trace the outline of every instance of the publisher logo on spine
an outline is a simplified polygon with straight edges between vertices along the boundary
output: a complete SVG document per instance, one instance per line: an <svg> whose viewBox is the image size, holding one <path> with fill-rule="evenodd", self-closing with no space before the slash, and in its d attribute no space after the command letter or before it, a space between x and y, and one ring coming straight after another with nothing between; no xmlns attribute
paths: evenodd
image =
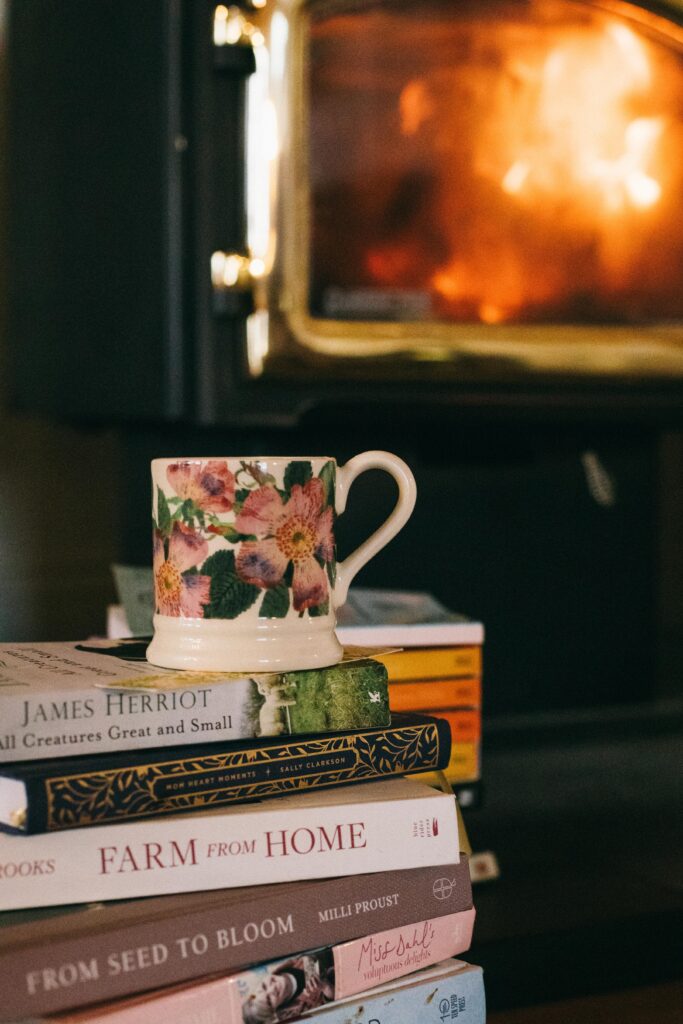
<svg viewBox="0 0 683 1024"><path fill-rule="evenodd" d="M413 822L412 829L412 834L414 838L425 838L436 837L439 833L439 823L437 818L425 818L417 819Z"/></svg>
<svg viewBox="0 0 683 1024"><path fill-rule="evenodd" d="M442 901L450 899L456 886L456 880L444 877L440 877L434 881L432 891L435 898Z"/></svg>
<svg viewBox="0 0 683 1024"><path fill-rule="evenodd" d="M466 1011L466 1001L465 997L458 997L456 993L447 998L442 998L439 1003L439 1016L441 1021L444 1022L455 1020L462 1013Z"/></svg>

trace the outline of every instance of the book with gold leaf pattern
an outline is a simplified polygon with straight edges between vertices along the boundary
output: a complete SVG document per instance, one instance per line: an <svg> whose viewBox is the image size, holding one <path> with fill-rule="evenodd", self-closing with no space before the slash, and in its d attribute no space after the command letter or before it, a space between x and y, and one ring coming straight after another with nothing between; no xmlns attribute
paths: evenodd
<svg viewBox="0 0 683 1024"><path fill-rule="evenodd" d="M389 726L297 738L267 738L207 744L173 750L168 748L114 753L4 765L0 774L0 829L25 833L46 832L196 811L288 794L303 789L316 789L444 768L449 762L451 743L449 722L426 715L396 713Z"/></svg>

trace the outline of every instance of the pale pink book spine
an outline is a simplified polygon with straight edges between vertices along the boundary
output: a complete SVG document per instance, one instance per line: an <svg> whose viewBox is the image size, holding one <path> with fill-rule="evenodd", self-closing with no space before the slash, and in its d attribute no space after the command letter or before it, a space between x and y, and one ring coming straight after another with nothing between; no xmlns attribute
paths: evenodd
<svg viewBox="0 0 683 1024"><path fill-rule="evenodd" d="M475 909L471 908L457 913L373 934L367 937L339 944L333 948L335 973L335 999L343 999L463 952L471 945L475 914Z"/></svg>
<svg viewBox="0 0 683 1024"><path fill-rule="evenodd" d="M189 984L179 987L173 986L167 990L68 1013L59 1014L39 1019L39 1024L161 1024L243 1024L241 1002L234 975L207 981Z"/></svg>
<svg viewBox="0 0 683 1024"><path fill-rule="evenodd" d="M472 909L377 933L333 947L335 975L334 1001L349 997L466 951L471 943L476 910ZM42 1019L53 1024L158 1024L160 1020L165 1024L243 1024L242 999L239 990L240 979L248 977L251 972L244 972L217 979L184 985L148 995Z"/></svg>

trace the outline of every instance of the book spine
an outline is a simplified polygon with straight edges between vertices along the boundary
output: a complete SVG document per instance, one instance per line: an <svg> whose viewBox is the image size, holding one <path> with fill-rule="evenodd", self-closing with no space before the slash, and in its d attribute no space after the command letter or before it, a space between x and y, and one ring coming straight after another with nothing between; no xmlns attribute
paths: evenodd
<svg viewBox="0 0 683 1024"><path fill-rule="evenodd" d="M482 648L478 645L465 645L461 646L411 648L375 656L386 666L391 681L404 681L435 678L465 676L480 676L482 672Z"/></svg>
<svg viewBox="0 0 683 1024"><path fill-rule="evenodd" d="M296 1019L303 1013L366 991L380 982L385 983L464 951L470 946L475 912L471 908L458 914L419 922L405 927L372 934L341 945L314 949L283 959L274 960L238 974L151 994L147 997L102 1005L80 1012L76 1018L83 1024L97 1024L114 1019L117 1024L142 1024L161 1020L184 1020L203 1013L208 1005L214 1007L216 994L222 994L223 1008L220 1020L225 1024L243 1024L244 1020L262 1020L264 1012L269 1009L273 983L286 976L288 969L297 971L306 981L303 991L274 1010L273 1021ZM57 1019L65 1024L74 1017L60 1015ZM256 1008L256 1016L249 1015L250 1004ZM182 1006L183 1018L179 1017L177 1002Z"/></svg>
<svg viewBox="0 0 683 1024"><path fill-rule="evenodd" d="M427 914L430 918L457 917L473 905L467 856L455 864L348 876L290 886L271 886L265 906L258 887L246 889L238 902L215 903L199 911L181 906L169 918L156 909L145 914L145 901L139 901L140 919L130 922L112 922L105 906L92 912L99 927L78 935L45 936L39 930L34 943L8 941L0 954L0 975L14 979L0 1005L0 1021L11 1021L119 998L220 972L240 971L256 963L329 944L336 945L369 933L403 928Z"/></svg>
<svg viewBox="0 0 683 1024"><path fill-rule="evenodd" d="M452 785L457 783L478 781L481 775L481 744L477 742L469 743L459 743L454 745L449 763L443 771L447 781ZM412 776L431 785L438 785L438 774L431 773L419 773Z"/></svg>
<svg viewBox="0 0 683 1024"><path fill-rule="evenodd" d="M198 985L174 986L159 992L113 1004L107 1003L84 1010L39 1017L26 1018L17 1024L157 1024L161 1020L166 1024L244 1024L238 993L228 978L220 978Z"/></svg>
<svg viewBox="0 0 683 1024"><path fill-rule="evenodd" d="M0 762L11 762L93 754L170 745L184 745L208 740L233 740L254 734L248 718L244 715L250 682L244 680L158 691L136 689L136 684L144 682L144 678L135 677L130 688L84 686L80 689L41 691L35 696L3 696L0 732Z"/></svg>
<svg viewBox="0 0 683 1024"><path fill-rule="evenodd" d="M33 773L26 786L27 804L24 831L30 833L68 829L119 821L242 803L256 799L284 795L300 788L312 790L408 773L446 768L451 748L450 728L444 720L427 717L424 721L382 729L297 740L236 750L227 746L217 753L151 761L144 756L139 763L61 774Z"/></svg>
<svg viewBox="0 0 683 1024"><path fill-rule="evenodd" d="M463 743L455 746L453 753L445 770L446 777L450 782L475 781L480 777L480 743Z"/></svg>
<svg viewBox="0 0 683 1024"><path fill-rule="evenodd" d="M334 947L335 999L343 999L440 961L466 951L471 944L475 913L474 907L459 913L439 918L426 920L406 927L389 930Z"/></svg>
<svg viewBox="0 0 683 1024"><path fill-rule="evenodd" d="M441 710L438 715L450 724L452 744L478 744L481 738L481 711L477 708L462 708L453 710Z"/></svg>
<svg viewBox="0 0 683 1024"><path fill-rule="evenodd" d="M479 707L481 703L481 677L473 677L462 679L415 680L408 682L389 682L389 699L392 710L396 712L415 711L434 711L459 707Z"/></svg>
<svg viewBox="0 0 683 1024"><path fill-rule="evenodd" d="M0 729L0 763L193 744L210 741L230 741L261 736L293 735L363 727L389 723L387 669L373 658L333 667L336 677L342 675L345 688L354 694L352 718L347 722L339 718L344 708L335 708L335 722L320 721L319 705L332 706L333 698L324 692L326 669L317 670L319 677L316 685L299 686L300 677L311 673L289 673L269 679L240 677L216 681L215 674L197 674L197 683L189 687L186 674L175 687L173 673L149 667L148 675L130 672L129 678L116 678L103 685L93 667L90 679L79 688L64 689L23 687L19 695L3 693ZM369 703L373 719L363 718L359 708ZM313 728L307 712L318 710Z"/></svg>
<svg viewBox="0 0 683 1024"><path fill-rule="evenodd" d="M338 874L370 872L451 862L460 846L453 797L421 786L415 796L392 799L362 800L366 786L352 786L359 799L332 803L276 801L245 813L206 813L145 821L129 821L70 832L53 832L35 836L0 836L0 910L128 898L147 895L253 885L297 879L330 877Z"/></svg>

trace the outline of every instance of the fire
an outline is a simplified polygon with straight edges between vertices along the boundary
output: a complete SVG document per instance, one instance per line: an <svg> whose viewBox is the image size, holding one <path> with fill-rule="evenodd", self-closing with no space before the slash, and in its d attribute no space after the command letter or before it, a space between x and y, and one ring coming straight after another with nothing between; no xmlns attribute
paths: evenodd
<svg viewBox="0 0 683 1024"><path fill-rule="evenodd" d="M571 201L588 205L595 218L629 208L648 209L661 198L661 186L656 176L657 162L661 160L660 144L665 125L662 117L632 117L630 111L648 97L652 82L652 71L646 47L627 26L612 23L593 36L577 30L568 31L536 68L529 68L525 81L530 97L517 99L522 107L535 112L530 124L510 119L505 149L510 155L510 164L501 178L501 187L508 195L528 198L546 195L567 197Z"/></svg>
<svg viewBox="0 0 683 1024"><path fill-rule="evenodd" d="M622 277L631 253L610 245L610 233L616 228L621 239L627 226L638 233L638 219L662 200L661 168L665 158L662 142L666 126L664 116L634 116L634 111L649 107L654 74L647 45L628 27L611 21L599 30L582 26L558 30L552 46L546 51L540 46L521 57L511 54L474 151L473 163L479 175L493 183L519 212L531 211L536 219L544 208L549 218L562 217L570 234L591 234L602 255L603 270L612 280ZM437 267L428 284L445 304L456 305L469 301L482 323L496 323L515 318L522 308L550 302L558 282L546 271L541 282L518 273L520 254L502 247L497 251L498 271L493 289L459 257ZM438 107L426 81L410 81L400 95L402 132L413 135ZM515 89L505 86L514 80Z"/></svg>
<svg viewBox="0 0 683 1024"><path fill-rule="evenodd" d="M399 99L399 105L402 133L406 135L413 135L434 115L434 106L425 82L420 80L413 80L407 84L401 92Z"/></svg>
<svg viewBox="0 0 683 1024"><path fill-rule="evenodd" d="M422 19L379 10L352 23L365 31L353 33L351 16L327 23L311 91L327 114L312 137L312 168L320 185L321 221L331 222L324 186L340 212L334 237L320 233L315 272L338 287L428 295L432 318L465 322L613 322L672 320L682 317L683 214L678 200L683 188L683 59L680 44L648 32L633 21L588 5L557 0L519 5L503 1L486 6L465 3L461 14L443 13L443 5L427 6L432 14ZM341 88L346 67L355 68Z"/></svg>

